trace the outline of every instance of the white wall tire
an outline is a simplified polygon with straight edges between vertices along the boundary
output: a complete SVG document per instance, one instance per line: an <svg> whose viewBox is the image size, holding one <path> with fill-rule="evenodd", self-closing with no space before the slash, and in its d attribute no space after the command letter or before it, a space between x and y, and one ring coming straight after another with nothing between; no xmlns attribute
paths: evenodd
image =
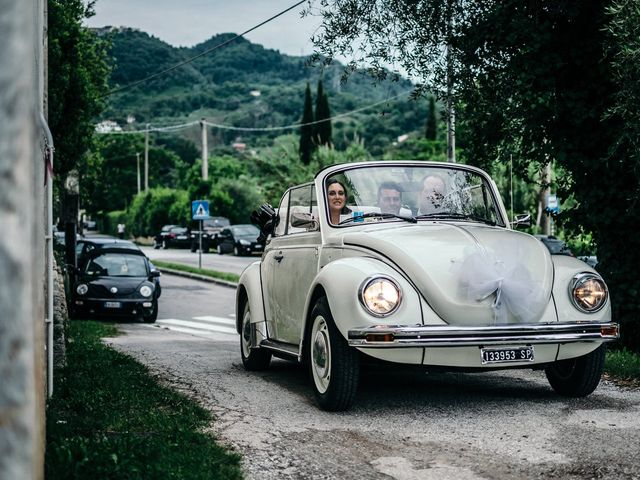
<svg viewBox="0 0 640 480"><path fill-rule="evenodd" d="M251 371L257 371L269 369L272 353L262 348L251 348L251 314L248 300L244 305L240 338L240 346L242 362L245 369Z"/></svg>
<svg viewBox="0 0 640 480"><path fill-rule="evenodd" d="M312 311L311 320L306 347L307 361L312 384L317 402L322 410L333 411L341 411L349 409L354 402L359 380L360 359L358 353L355 349L348 346L347 342L336 327L325 297L321 297L316 303Z"/></svg>

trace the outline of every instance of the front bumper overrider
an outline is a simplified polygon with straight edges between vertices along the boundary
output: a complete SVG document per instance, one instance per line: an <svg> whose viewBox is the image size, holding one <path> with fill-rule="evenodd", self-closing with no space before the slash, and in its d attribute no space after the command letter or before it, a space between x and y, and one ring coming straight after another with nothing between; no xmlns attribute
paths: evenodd
<svg viewBox="0 0 640 480"><path fill-rule="evenodd" d="M528 344L558 344L589 341L610 342L619 339L619 324L611 322L566 322L562 323L551 323L473 327L466 326L416 325L375 325L348 330L348 345L356 347L379 348L430 347L474 346Z"/></svg>

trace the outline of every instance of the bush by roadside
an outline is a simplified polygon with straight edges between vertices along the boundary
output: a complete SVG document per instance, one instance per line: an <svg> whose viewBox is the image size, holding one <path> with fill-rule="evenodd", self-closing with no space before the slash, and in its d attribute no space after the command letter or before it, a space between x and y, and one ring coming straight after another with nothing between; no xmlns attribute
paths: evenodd
<svg viewBox="0 0 640 480"><path fill-rule="evenodd" d="M70 327L68 366L56 370L54 394L47 407L47 443L45 465L47 478L85 479L91 478L146 479L242 479L239 456L216 444L212 435L205 432L212 420L209 413L186 397L160 385L150 375L146 368L131 358L104 345L100 338L117 334L114 326L97 322L73 321Z"/></svg>

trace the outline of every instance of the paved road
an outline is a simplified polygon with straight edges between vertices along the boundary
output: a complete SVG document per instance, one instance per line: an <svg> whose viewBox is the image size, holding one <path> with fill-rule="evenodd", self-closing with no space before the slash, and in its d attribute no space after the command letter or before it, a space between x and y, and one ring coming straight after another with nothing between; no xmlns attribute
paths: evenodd
<svg viewBox="0 0 640 480"><path fill-rule="evenodd" d="M240 274L246 266L261 258L258 256L236 257L231 254L219 255L216 253L203 253L201 257L202 268L225 272ZM181 263L197 267L199 262L199 254L191 252L187 249L169 249L165 250L161 249L156 250L150 247L140 247L151 260L159 260L168 262Z"/></svg>
<svg viewBox="0 0 640 480"><path fill-rule="evenodd" d="M365 371L354 409L346 413L328 413L317 410L304 368L276 359L266 372L245 372L240 361L238 335L223 330L233 318L234 289L164 275L158 325L121 324L127 334L110 340L115 347L136 357L174 388L198 400L216 416L213 428L219 439L243 454L245 472L248 479L381 479L414 480L541 479L640 479L640 390L623 390L606 381L587 399L565 399L553 393L541 372L515 371L478 374L450 373L421 373L393 370Z"/></svg>

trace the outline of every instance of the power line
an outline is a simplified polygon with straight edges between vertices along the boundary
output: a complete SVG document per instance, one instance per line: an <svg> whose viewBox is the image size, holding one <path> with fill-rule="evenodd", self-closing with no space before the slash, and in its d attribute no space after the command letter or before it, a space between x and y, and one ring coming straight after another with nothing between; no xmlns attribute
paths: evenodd
<svg viewBox="0 0 640 480"><path fill-rule="evenodd" d="M114 89L102 96L105 97L129 89L181 67L199 58L225 46L239 38L275 19L307 1L308 0L302 0L253 27L220 44L208 49L173 66L127 85Z"/></svg>
<svg viewBox="0 0 640 480"><path fill-rule="evenodd" d="M347 112L336 115L326 119L305 123L300 123L274 127L239 127L214 123L205 120L204 123L208 126L225 130L252 132L264 132L296 129L305 126L313 125L349 116L360 112L397 99L412 92L414 90L408 90L384 100ZM163 127L158 127L141 130L118 131L104 132L96 132L103 134L137 134L156 131L158 132L179 130L194 125L200 124L199 120L186 123Z"/></svg>

